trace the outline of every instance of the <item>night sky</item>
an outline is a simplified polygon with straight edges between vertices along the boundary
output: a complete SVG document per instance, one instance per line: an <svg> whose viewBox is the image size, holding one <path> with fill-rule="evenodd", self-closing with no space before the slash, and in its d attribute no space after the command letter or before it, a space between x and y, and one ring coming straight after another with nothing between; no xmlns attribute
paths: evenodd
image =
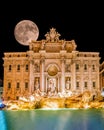
<svg viewBox="0 0 104 130"><path fill-rule="evenodd" d="M14 29L17 23L21 21L22 20L30 20L32 21L38 26L39 30L39 35L38 40L46 39L44 35L53 27L57 29L55 30L62 35L61 36L60 39L70 40L74 39L77 45L77 51L95 52L99 52L101 58L100 63L101 61L101 64L104 59L104 46L104 32L103 34L104 28L104 8L102 3L98 2L92 2L92 3L87 1L81 2L69 2L71 1L65 2L57 2L57 4L56 5L56 1L50 1L42 3L42 1L35 4L34 0L33 3L29 1L24 3L24 4L15 1L15 3L12 2L12 3L11 7L7 5L7 9L2 7L5 7L5 4L1 6L3 9L0 9L0 78L3 79L3 60L4 52L23 52L28 50L28 46L24 46L17 42L14 36Z"/></svg>

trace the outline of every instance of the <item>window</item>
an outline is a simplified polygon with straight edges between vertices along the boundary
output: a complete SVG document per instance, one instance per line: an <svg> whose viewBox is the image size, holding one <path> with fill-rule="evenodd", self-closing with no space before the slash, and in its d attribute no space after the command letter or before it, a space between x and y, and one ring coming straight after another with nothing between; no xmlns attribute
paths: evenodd
<svg viewBox="0 0 104 130"><path fill-rule="evenodd" d="M8 100L10 100L10 96L8 96Z"/></svg>
<svg viewBox="0 0 104 130"><path fill-rule="evenodd" d="M87 88L87 82L84 82L84 87Z"/></svg>
<svg viewBox="0 0 104 130"><path fill-rule="evenodd" d="M1 96L3 93L4 92L0 92Z"/></svg>
<svg viewBox="0 0 104 130"><path fill-rule="evenodd" d="M27 72L28 70L28 64L26 64L25 69Z"/></svg>
<svg viewBox="0 0 104 130"><path fill-rule="evenodd" d="M9 71L11 71L12 67L13 66L9 65Z"/></svg>
<svg viewBox="0 0 104 130"><path fill-rule="evenodd" d="M84 64L84 69L86 72L87 68L87 64Z"/></svg>
<svg viewBox="0 0 104 130"><path fill-rule="evenodd" d="M76 87L79 88L79 82L77 80L76 85Z"/></svg>
<svg viewBox="0 0 104 130"><path fill-rule="evenodd" d="M19 96L16 96L16 100L19 100Z"/></svg>
<svg viewBox="0 0 104 130"><path fill-rule="evenodd" d="M93 82L92 84L94 89L96 86L96 82Z"/></svg>
<svg viewBox="0 0 104 130"><path fill-rule="evenodd" d="M8 89L12 88L11 87L11 83L9 81L8 83Z"/></svg>
<svg viewBox="0 0 104 130"><path fill-rule="evenodd" d="M79 70L79 64L76 64L76 70Z"/></svg>
<svg viewBox="0 0 104 130"><path fill-rule="evenodd" d="M20 65L17 65L17 71L20 71Z"/></svg>
<svg viewBox="0 0 104 130"><path fill-rule="evenodd" d="M17 84L16 88L19 89L20 87L20 83L18 81Z"/></svg>
<svg viewBox="0 0 104 130"><path fill-rule="evenodd" d="M95 65L92 65L92 71L95 71Z"/></svg>
<svg viewBox="0 0 104 130"><path fill-rule="evenodd" d="M102 72L102 77L104 77L104 72Z"/></svg>
<svg viewBox="0 0 104 130"><path fill-rule="evenodd" d="M28 88L28 82L25 82L25 90L29 89Z"/></svg>

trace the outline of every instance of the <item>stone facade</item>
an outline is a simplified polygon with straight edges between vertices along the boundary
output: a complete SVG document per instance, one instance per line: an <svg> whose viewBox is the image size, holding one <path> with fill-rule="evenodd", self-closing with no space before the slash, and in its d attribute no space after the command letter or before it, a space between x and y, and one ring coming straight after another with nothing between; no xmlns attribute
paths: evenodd
<svg viewBox="0 0 104 130"><path fill-rule="evenodd" d="M77 46L74 40L69 41L63 40L58 39L61 35L53 28L51 28L49 32L44 36L47 38L40 41L32 41L29 45L29 50L25 52L20 52L4 53L4 57L3 58L4 62L3 67L4 65L4 79L3 83L4 87L3 96L5 100L12 99L18 99L19 97L20 96L33 94L36 89L38 89L42 92L45 93L52 92L56 93L61 92L65 92L69 90L73 92L74 93L82 93L87 90L93 92L100 90L99 81L99 62L100 58L99 56L99 52L80 52L76 50Z"/></svg>
<svg viewBox="0 0 104 130"><path fill-rule="evenodd" d="M100 88L103 92L104 90L104 63L103 61L100 65L100 84L101 88Z"/></svg>

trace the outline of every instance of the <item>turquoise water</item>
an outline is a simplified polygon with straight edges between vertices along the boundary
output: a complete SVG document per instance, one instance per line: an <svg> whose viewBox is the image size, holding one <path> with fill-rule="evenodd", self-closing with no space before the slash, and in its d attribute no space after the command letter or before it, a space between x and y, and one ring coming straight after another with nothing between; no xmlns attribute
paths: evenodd
<svg viewBox="0 0 104 130"><path fill-rule="evenodd" d="M12 111L0 110L0 130L104 130L104 109L67 109L48 110L42 109L37 109L33 110L26 110Z"/></svg>

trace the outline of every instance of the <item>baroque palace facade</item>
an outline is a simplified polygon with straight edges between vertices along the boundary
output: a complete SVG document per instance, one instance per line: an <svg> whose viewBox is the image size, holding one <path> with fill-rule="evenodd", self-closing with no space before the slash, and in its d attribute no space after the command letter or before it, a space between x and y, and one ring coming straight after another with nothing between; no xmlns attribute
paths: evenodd
<svg viewBox="0 0 104 130"><path fill-rule="evenodd" d="M99 52L80 52L76 50L77 46L74 40L68 41L64 40L60 40L60 34L53 28L51 28L49 32L46 33L45 38L45 39L38 41L32 41L29 45L29 50L25 52L12 52L4 53L4 57L3 58L4 62L3 67L4 65L4 75L3 88L4 88L3 92L3 96L5 100L13 99L17 99L18 100L20 96L33 94L34 93L36 89L38 89L42 92L47 94L49 91L53 93L53 92L57 93L62 92L67 92L68 90L74 93L82 93L87 90L93 92L99 91L101 89L99 83L99 62L100 58L99 56Z"/></svg>
<svg viewBox="0 0 104 130"><path fill-rule="evenodd" d="M100 77L100 81L101 91L104 91L104 60L100 65L100 70L98 71L100 71L99 75Z"/></svg>

